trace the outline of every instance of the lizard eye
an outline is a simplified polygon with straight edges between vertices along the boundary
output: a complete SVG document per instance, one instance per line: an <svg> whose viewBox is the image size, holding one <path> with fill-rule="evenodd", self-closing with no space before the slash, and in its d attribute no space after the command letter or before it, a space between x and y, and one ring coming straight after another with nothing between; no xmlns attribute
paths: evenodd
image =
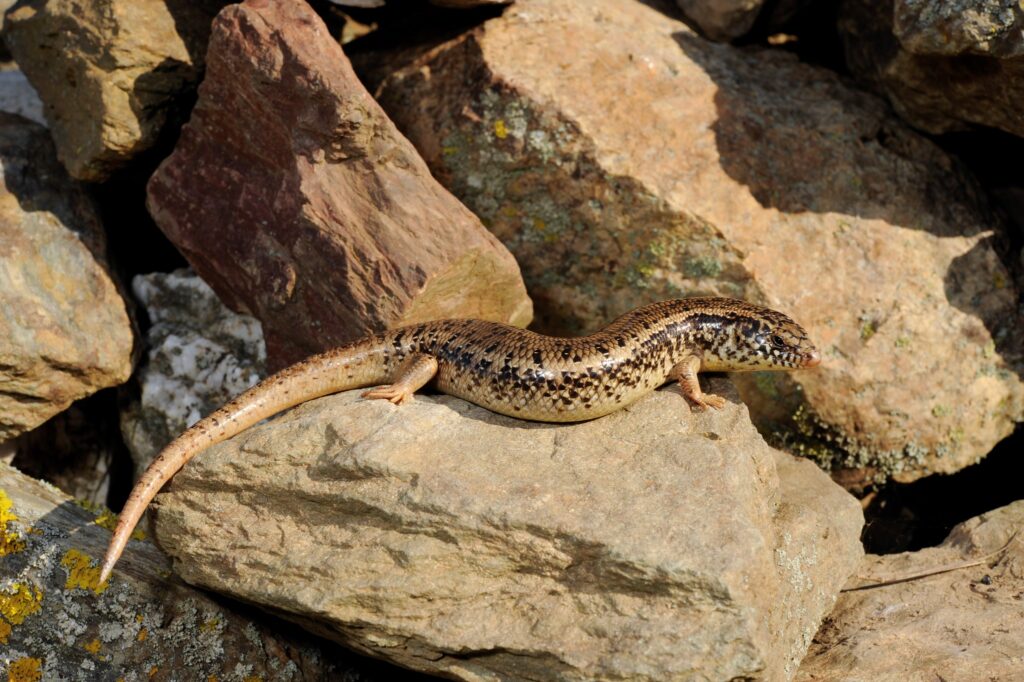
<svg viewBox="0 0 1024 682"><path fill-rule="evenodd" d="M785 341L779 334L774 334L770 336L769 340L772 346L778 349L781 349L785 347Z"/></svg>

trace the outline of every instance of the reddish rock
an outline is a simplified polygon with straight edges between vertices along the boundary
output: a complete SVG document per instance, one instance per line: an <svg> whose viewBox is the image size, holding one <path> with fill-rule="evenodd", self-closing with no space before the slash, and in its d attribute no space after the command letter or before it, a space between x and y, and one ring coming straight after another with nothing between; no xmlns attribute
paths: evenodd
<svg viewBox="0 0 1024 682"><path fill-rule="evenodd" d="M372 331L435 318L476 317L524 326L531 319L531 306L514 259L465 207L436 182L411 144L399 133L356 78L339 45L305 3L278 3L253 0L226 8L215 21L208 54L207 76L199 90L199 100L175 150L150 181L148 206L158 224L227 304L262 321L271 366L279 366Z"/></svg>
<svg viewBox="0 0 1024 682"><path fill-rule="evenodd" d="M405 64L391 54L393 73L378 90L381 102L443 180L515 253L538 309L538 318L548 331L576 333L595 329L630 307L661 298L700 294L736 295L781 308L807 327L826 355L821 368L801 372L735 376L755 419L796 451L817 456L829 466L855 468L859 477L912 479L933 472L952 472L982 457L1024 417L1020 321L1012 279L994 247L1003 225L982 199L975 182L935 145L906 128L877 97L852 89L833 73L804 64L782 50L742 50L705 41L667 12L640 2L517 0L502 16Z"/></svg>

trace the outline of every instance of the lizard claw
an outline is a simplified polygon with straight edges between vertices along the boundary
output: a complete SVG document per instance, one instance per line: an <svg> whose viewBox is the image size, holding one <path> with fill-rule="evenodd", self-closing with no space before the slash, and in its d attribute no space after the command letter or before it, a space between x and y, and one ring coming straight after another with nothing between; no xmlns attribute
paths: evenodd
<svg viewBox="0 0 1024 682"><path fill-rule="evenodd" d="M703 411L708 408L721 409L726 405L727 401L720 396L712 394L702 394L700 397L691 397L691 398L698 410Z"/></svg>
<svg viewBox="0 0 1024 682"><path fill-rule="evenodd" d="M413 394L401 388L391 385L385 385L362 392L361 397L369 399L384 399L396 405L402 405L413 401Z"/></svg>

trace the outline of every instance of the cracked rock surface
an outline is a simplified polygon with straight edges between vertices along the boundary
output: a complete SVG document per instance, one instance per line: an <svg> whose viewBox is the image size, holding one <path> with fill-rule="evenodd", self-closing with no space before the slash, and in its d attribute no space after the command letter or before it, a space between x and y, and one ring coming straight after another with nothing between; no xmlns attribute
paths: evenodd
<svg viewBox="0 0 1024 682"><path fill-rule="evenodd" d="M812 464L772 450L761 439L728 381L717 379L710 387L732 401L721 412L693 413L672 387L620 412L585 424L551 426L508 419L448 396L422 396L400 408L350 392L308 403L197 456L176 478L170 490L157 498L156 535L186 581L268 608L355 649L418 670L466 680L507 678L651 680L748 677L773 681L793 672L840 586L861 557L859 504Z"/></svg>

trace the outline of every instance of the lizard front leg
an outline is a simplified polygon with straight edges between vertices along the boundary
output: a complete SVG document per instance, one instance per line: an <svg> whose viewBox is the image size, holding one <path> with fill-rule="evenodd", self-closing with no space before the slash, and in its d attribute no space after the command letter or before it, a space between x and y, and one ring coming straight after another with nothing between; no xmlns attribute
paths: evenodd
<svg viewBox="0 0 1024 682"><path fill-rule="evenodd" d="M396 374L396 378L392 384L384 385L366 391L360 396L370 399L385 399L397 405L412 401L414 392L421 388L426 384L436 375L438 367L437 360L432 356L420 353L416 353L409 356L403 363Z"/></svg>
<svg viewBox="0 0 1024 682"><path fill-rule="evenodd" d="M716 395L703 393L700 387L697 374L701 364L700 358L695 355L689 355L670 370L668 379L677 380L686 398L695 404L698 408L703 409L710 407L721 409L726 403L725 399Z"/></svg>

